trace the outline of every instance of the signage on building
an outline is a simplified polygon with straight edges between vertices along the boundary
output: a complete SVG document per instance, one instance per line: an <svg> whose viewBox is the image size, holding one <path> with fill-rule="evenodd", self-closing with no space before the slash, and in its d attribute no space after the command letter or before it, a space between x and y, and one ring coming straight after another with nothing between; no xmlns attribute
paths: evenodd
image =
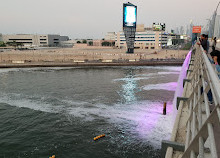
<svg viewBox="0 0 220 158"><path fill-rule="evenodd" d="M166 27L165 23L153 23L153 26L152 27L154 31L165 31Z"/></svg>
<svg viewBox="0 0 220 158"><path fill-rule="evenodd" d="M137 19L137 6L134 5L130 3L124 3L123 6L123 27L136 27Z"/></svg>
<svg viewBox="0 0 220 158"><path fill-rule="evenodd" d="M202 27L200 26L193 26L192 33L201 33Z"/></svg>

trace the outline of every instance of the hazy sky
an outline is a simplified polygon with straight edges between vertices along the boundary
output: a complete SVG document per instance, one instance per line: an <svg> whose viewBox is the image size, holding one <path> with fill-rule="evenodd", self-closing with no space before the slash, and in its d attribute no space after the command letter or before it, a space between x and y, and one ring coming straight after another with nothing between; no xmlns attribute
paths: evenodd
<svg viewBox="0 0 220 158"><path fill-rule="evenodd" d="M71 39L80 38L102 38L108 32L117 32L122 30L122 4L129 1L121 0L0 0L0 33L7 34L24 33L37 34L55 34L68 35ZM138 24L145 24L145 26L151 26L153 22L166 22L168 32L172 28L188 25L191 19L196 24L200 24L205 25L207 21L206 19L210 18L217 5L219 0L130 0L130 2L138 6Z"/></svg>

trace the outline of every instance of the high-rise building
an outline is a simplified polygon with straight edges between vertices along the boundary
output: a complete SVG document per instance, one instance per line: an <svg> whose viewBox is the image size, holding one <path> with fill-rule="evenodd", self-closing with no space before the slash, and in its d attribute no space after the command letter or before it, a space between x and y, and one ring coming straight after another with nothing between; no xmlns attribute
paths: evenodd
<svg viewBox="0 0 220 158"><path fill-rule="evenodd" d="M183 26L181 26L179 31L180 35L183 35L184 34L184 30Z"/></svg>
<svg viewBox="0 0 220 158"><path fill-rule="evenodd" d="M215 21L214 35L214 37L220 38L220 15L217 15Z"/></svg>
<svg viewBox="0 0 220 158"><path fill-rule="evenodd" d="M214 12L214 15L213 13L212 17L209 21L209 35L208 33L209 37L213 37L214 35L215 19L216 19L216 12Z"/></svg>
<svg viewBox="0 0 220 158"><path fill-rule="evenodd" d="M0 42L3 41L1 32L0 35Z"/></svg>

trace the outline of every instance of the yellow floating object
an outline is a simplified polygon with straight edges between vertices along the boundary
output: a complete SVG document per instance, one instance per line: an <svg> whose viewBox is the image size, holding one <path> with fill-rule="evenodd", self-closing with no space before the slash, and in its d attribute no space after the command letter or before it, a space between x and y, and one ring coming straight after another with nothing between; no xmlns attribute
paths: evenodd
<svg viewBox="0 0 220 158"><path fill-rule="evenodd" d="M94 137L94 141L98 140L100 138L105 137L105 134L101 135Z"/></svg>

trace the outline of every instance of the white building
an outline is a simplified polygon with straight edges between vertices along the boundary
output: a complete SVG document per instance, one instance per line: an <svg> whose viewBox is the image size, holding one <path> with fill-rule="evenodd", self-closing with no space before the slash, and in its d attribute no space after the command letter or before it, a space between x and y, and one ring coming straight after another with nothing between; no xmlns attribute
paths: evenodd
<svg viewBox="0 0 220 158"><path fill-rule="evenodd" d="M116 36L115 32L108 32L105 36L105 40L115 40L115 34Z"/></svg>
<svg viewBox="0 0 220 158"><path fill-rule="evenodd" d="M163 48L161 47L167 45L167 33L166 35L164 31L155 31L149 30L145 31L146 29L142 30L144 31L139 31L139 27L137 30L140 32L136 32L135 39L135 43L134 45L135 49L158 49L156 50ZM115 41L116 47L121 48L125 48L127 47L126 42L126 40L123 32L118 32L116 36L116 40Z"/></svg>
<svg viewBox="0 0 220 158"><path fill-rule="evenodd" d="M45 47L52 46L60 46L61 42L64 41L68 41L69 39L69 37L68 36L52 35L43 35L25 34L16 34L12 35L3 35L2 37L4 42L11 42L15 41L17 43L21 43L25 46L47 46Z"/></svg>

